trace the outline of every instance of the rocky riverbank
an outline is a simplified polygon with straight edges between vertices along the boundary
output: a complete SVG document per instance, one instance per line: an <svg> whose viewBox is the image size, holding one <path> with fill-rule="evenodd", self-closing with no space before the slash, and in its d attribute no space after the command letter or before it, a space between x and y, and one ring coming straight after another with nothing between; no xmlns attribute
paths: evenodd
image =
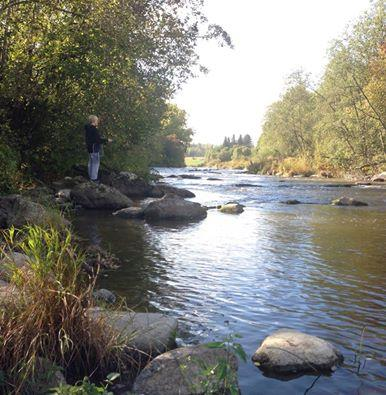
<svg viewBox="0 0 386 395"><path fill-rule="evenodd" d="M96 290L90 303L83 313L93 322L108 326L113 332L122 337L124 346L136 363L123 373L119 383L111 388L116 394L127 393L130 389L139 394L193 394L204 393L207 387L216 385L223 389L225 384L216 375L208 377L201 365L216 366L226 359L228 376L232 377L231 386L236 385L237 360L230 348L206 346L175 348L175 337L178 330L178 322L174 318L156 313L135 313L121 308L114 295L105 290ZM223 205L208 207L184 199L195 195L187 190L176 188L163 182L147 182L129 173L112 173L103 175L106 183L99 184L91 183L82 176L68 177L55 183L51 186L38 188L23 195L14 195L0 198L0 211L1 227L20 226L33 223L41 225L52 224L51 209L47 209L42 202L47 202L64 210L71 210L76 216L77 210L106 210L123 219L140 219L150 222L160 220L198 221L204 219L210 207L226 214L242 214L244 206L236 202L229 202ZM296 348L282 351L282 355L266 353L278 342L280 349L288 340L269 339L273 346L263 343L253 358L254 363L267 374L290 373L302 374L310 371L318 374L323 371L331 372L342 361L339 352L331 353L334 347L309 337L305 334L287 334ZM102 260L109 269L118 265L110 255L95 251L89 251L86 272L93 274ZM17 296L17 290L4 270L1 285L0 296L4 299ZM29 266L33 261L29 256L20 257L14 254L8 259L24 272L28 272ZM332 204L339 205L362 205L354 200L341 199ZM315 344L321 347L311 355L313 359L308 361ZM309 362L301 364L296 363L300 358ZM60 227L65 227L69 224L63 220ZM9 265L9 261L2 264L4 268ZM288 358L291 353L296 355L292 359Z"/></svg>

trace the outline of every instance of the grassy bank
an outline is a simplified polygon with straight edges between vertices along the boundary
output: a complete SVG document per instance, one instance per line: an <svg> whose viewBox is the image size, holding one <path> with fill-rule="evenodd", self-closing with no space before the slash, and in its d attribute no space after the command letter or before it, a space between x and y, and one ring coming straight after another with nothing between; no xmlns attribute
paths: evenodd
<svg viewBox="0 0 386 395"><path fill-rule="evenodd" d="M62 372L69 383L75 383L86 376L97 382L103 380L110 372L121 371L130 364L120 335L114 331L103 320L91 320L86 313L88 309L93 307L92 295L96 279L88 276L82 270L85 260L85 255L74 243L72 234L68 229L60 231L52 227L28 226L20 230L10 229L1 232L1 245L0 254L2 279L8 282L2 289L0 296L0 327L1 333L0 362L2 379L0 383L2 393L15 394L23 393L34 394L45 393L54 382L57 372ZM25 260L23 265L15 264L14 252L24 254Z"/></svg>
<svg viewBox="0 0 386 395"><path fill-rule="evenodd" d="M185 157L185 165L189 167L202 167L206 166L205 158L203 157Z"/></svg>

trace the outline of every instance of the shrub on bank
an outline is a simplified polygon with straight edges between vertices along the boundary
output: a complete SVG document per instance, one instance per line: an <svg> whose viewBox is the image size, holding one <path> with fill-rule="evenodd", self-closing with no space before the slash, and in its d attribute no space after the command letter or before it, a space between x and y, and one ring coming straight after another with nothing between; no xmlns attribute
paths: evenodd
<svg viewBox="0 0 386 395"><path fill-rule="evenodd" d="M87 309L91 307L94 282L85 276L81 270L85 256L73 245L71 233L67 230L59 231L53 228L44 229L37 226L29 226L19 231L12 229L1 232L1 257L6 261L12 292L6 297L0 297L0 363L3 379L1 384L3 393L26 393L31 394L45 392L44 384L50 381L46 369L42 378L41 371L42 363L60 367L69 382L75 382L91 375L94 381L103 380L109 372L120 370L130 362L124 351L123 339L106 324L102 321L91 320L86 314ZM10 251L20 251L28 257L27 266L19 267L12 262Z"/></svg>

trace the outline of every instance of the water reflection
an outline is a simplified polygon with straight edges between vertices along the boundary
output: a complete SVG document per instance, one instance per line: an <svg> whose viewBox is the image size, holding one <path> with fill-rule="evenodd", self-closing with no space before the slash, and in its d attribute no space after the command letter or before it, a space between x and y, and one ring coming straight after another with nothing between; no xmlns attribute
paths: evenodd
<svg viewBox="0 0 386 395"><path fill-rule="evenodd" d="M318 335L337 344L346 358L346 365L329 377L321 376L308 393L351 394L370 383L378 388L386 387L385 357L386 353L385 301L386 259L385 249L386 229L385 193L344 187L359 200L371 201L371 207L362 209L348 209L317 205L286 206L279 202L291 198L316 203L326 203L338 194L332 187L321 188L319 184L306 185L300 182L294 185L275 180L231 173L216 174L222 178L224 182L200 180L171 180L177 185L191 188L197 195L196 200L208 205L236 199L248 205L243 215L235 216L209 211L207 220L188 225L159 223L150 225L140 221L125 221L107 214L88 214L76 220L78 232L92 240L109 245L124 262L122 267L101 280L101 285L114 290L138 308L163 311L179 318L182 341L189 343L222 338L230 331L241 334L243 347L251 355L266 335L280 327L290 327ZM241 364L239 375L243 394L303 394L313 383L315 377L305 376L286 382L264 377L252 364ZM354 356L358 349L363 327L367 327L363 339L362 355L370 358L358 373ZM240 182L262 184L259 188L233 187Z"/></svg>

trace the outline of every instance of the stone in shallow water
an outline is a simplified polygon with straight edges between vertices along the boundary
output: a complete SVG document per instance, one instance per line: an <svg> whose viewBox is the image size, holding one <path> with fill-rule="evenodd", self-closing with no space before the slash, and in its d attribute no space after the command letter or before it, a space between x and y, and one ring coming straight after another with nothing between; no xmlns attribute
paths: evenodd
<svg viewBox="0 0 386 395"><path fill-rule="evenodd" d="M154 201L147 205L144 211L145 220L175 220L186 221L201 220L207 217L207 210L198 203L185 200L175 195L167 194L161 199Z"/></svg>
<svg viewBox="0 0 386 395"><path fill-rule="evenodd" d="M133 388L134 394L149 395L191 395L207 393L205 389L204 384L209 378L202 373L206 368L215 367L220 361L228 359L231 371L227 378L237 389L237 358L223 349L216 349L205 347L205 344L200 346L179 348L161 355L154 359L141 373L136 380ZM217 392L209 392L219 394L227 393L224 388L224 383L212 376L211 383L218 388Z"/></svg>
<svg viewBox="0 0 386 395"><path fill-rule="evenodd" d="M99 308L94 308L87 311L91 318L97 320L102 319L120 334L127 338L127 345L148 355L157 355L175 347L175 339L178 323L176 319L159 313L140 313L121 311L110 311Z"/></svg>
<svg viewBox="0 0 386 395"><path fill-rule="evenodd" d="M298 200L294 199L290 199L285 201L282 203L289 205L295 205L300 204L302 203Z"/></svg>
<svg viewBox="0 0 386 395"><path fill-rule="evenodd" d="M332 205L341 206L368 206L368 204L364 202L359 201L352 198L346 197L341 197L337 199L336 199L331 202Z"/></svg>
<svg viewBox="0 0 386 395"><path fill-rule="evenodd" d="M243 212L244 210L243 208L244 206L237 203L228 203L226 204L221 206L219 209L220 212L230 214L239 214Z"/></svg>
<svg viewBox="0 0 386 395"><path fill-rule="evenodd" d="M266 338L251 359L258 365L261 370L274 373L281 373L286 374L304 372L313 372L318 373L322 371L326 371L331 370L343 361L343 356L332 344L320 338L297 331L289 329L281 329Z"/></svg>

